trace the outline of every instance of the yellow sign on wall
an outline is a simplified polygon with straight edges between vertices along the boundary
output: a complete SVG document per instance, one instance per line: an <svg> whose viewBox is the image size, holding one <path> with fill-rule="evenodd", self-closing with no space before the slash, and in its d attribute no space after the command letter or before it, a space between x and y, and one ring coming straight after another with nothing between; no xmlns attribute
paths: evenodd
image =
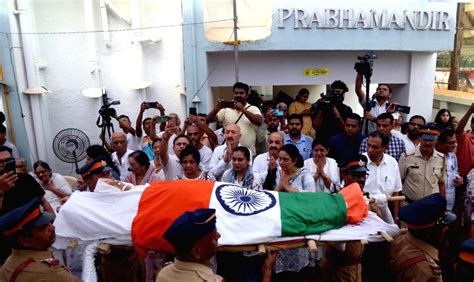
<svg viewBox="0 0 474 282"><path fill-rule="evenodd" d="M312 68L310 69L304 69L304 76L329 76L329 68Z"/></svg>

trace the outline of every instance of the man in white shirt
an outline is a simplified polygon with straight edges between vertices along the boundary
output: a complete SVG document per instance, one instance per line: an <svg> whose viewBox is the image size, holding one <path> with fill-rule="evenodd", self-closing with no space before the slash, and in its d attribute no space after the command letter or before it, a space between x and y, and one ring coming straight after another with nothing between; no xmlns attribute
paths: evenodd
<svg viewBox="0 0 474 282"><path fill-rule="evenodd" d="M212 130L196 116L191 115L185 120L183 129L180 134L186 134L190 140L192 145L199 150L201 159L200 166L205 170L209 170L209 166L213 152L210 148L202 143L203 135L206 134L211 141L212 139L212 143L217 143L217 138Z"/></svg>
<svg viewBox="0 0 474 282"><path fill-rule="evenodd" d="M369 106L370 110L365 109L366 105L366 93L362 89L362 84L363 78L362 74L358 73L357 74L355 85L355 91L358 97L359 102L364 109L364 114L363 135L365 128L365 123L368 122L368 134L377 129L375 121L380 114L388 112L391 113L395 112L395 104L391 104L390 100L392 96L392 91L390 86L382 83L378 85L376 91L373 95L371 101L369 101Z"/></svg>
<svg viewBox="0 0 474 282"><path fill-rule="evenodd" d="M241 134L240 127L235 124L228 124L225 128L225 144L222 145L215 148L214 152L213 152L209 168L211 173L215 176L217 180L220 180L223 174L227 169L231 168L231 160L233 149L239 146L243 146L240 143ZM252 160L251 158L250 162L251 164Z"/></svg>
<svg viewBox="0 0 474 282"><path fill-rule="evenodd" d="M113 161L120 171L120 181L124 181L127 176L129 167L128 158L129 155L135 151L128 148L128 143L127 136L122 132L114 132L111 138L111 143L112 147L115 151L111 156Z"/></svg>
<svg viewBox="0 0 474 282"><path fill-rule="evenodd" d="M163 138L160 147L160 159L163 171L165 175L165 180L172 180L178 175L183 174L183 169L179 160L179 156L182 150L191 143L188 137L184 135L178 135L173 141L173 146L174 154L169 154L167 150L169 141L171 136L176 129L175 127L167 126L163 134Z"/></svg>
<svg viewBox="0 0 474 282"><path fill-rule="evenodd" d="M284 134L280 130L276 132L271 132L267 140L268 152L259 155L255 157L252 168L254 173L264 173L268 171L269 165L271 163L275 163L276 166L278 166L278 154L280 149L284 144Z"/></svg>
<svg viewBox="0 0 474 282"><path fill-rule="evenodd" d="M413 115L409 120L408 127L408 131L406 135L402 135L402 140L405 144L406 152L408 152L413 151L416 147L420 143L421 139L418 129L426 124L426 122L425 118L419 115Z"/></svg>
<svg viewBox="0 0 474 282"><path fill-rule="evenodd" d="M368 161L367 166L369 173L364 186L364 192L368 192L372 196L382 194L387 198L391 196L398 196L402 188L402 184L397 161L389 155L384 153L387 148L388 148L389 138L384 132L379 131L375 131L369 134L367 145L367 153L363 154L368 157ZM398 215L399 203L398 201L393 204L393 216L396 222L398 221ZM381 208L383 214L384 220L389 221L391 215L385 213L383 208Z"/></svg>
<svg viewBox="0 0 474 282"><path fill-rule="evenodd" d="M128 148L133 151L138 150L140 149L136 141L136 133L135 129L131 126L131 122L128 116L126 115L121 115L117 117L115 117L119 124L119 126L122 130L124 134L126 134L127 139L128 143Z"/></svg>
<svg viewBox="0 0 474 282"><path fill-rule="evenodd" d="M262 189L269 190L274 190L277 185L280 181L280 168L278 160L279 156L279 152L280 148L284 145L284 136L285 136L283 131L271 132L267 139L268 152L257 155L254 161L252 168L254 173L254 177L258 177L260 182L262 183Z"/></svg>

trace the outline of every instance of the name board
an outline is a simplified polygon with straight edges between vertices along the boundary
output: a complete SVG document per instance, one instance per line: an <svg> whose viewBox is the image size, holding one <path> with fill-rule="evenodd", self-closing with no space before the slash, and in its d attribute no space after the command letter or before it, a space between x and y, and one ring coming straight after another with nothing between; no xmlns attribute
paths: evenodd
<svg viewBox="0 0 474 282"><path fill-rule="evenodd" d="M291 26L295 29L358 29L405 30L405 29L418 30L450 31L450 16L448 12L444 11L412 11L404 10L403 12L382 10L373 10L368 11L351 9L336 9L330 8L322 9L318 9L308 12L307 10L294 8L290 9L284 8L279 8L278 13L279 22L278 28L283 29L287 26Z"/></svg>
<svg viewBox="0 0 474 282"><path fill-rule="evenodd" d="M304 76L329 76L330 72L329 73L329 68L310 68L308 69L304 69Z"/></svg>

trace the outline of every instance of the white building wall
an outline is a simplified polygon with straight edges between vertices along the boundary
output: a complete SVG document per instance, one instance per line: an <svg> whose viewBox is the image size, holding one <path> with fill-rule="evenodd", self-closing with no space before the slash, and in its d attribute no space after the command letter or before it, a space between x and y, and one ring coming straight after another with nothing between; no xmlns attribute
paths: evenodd
<svg viewBox="0 0 474 282"><path fill-rule="evenodd" d="M411 115L417 114L425 117L429 121L432 113L433 103L433 93L436 62L436 53L413 53L411 57L411 65L410 70L411 74L408 92L404 94L409 103L406 103L414 109Z"/></svg>
<svg viewBox="0 0 474 282"><path fill-rule="evenodd" d="M55 135L64 128L73 127L83 131L90 137L92 145L100 142L98 136L99 130L95 125L102 99L93 99L82 96L82 89L93 87L106 87L109 97L121 101L120 105L114 107L118 113L129 115L134 125L141 101L160 101L168 112L182 113L184 102L181 98L183 91L182 28L181 1L151 0L138 0L140 27L150 27L169 26L165 28L148 28L138 32L143 36L162 40L151 44L142 44L134 43L134 32L129 30L132 27L109 10L108 17L111 34L111 42L109 48L104 42L104 38L101 32L94 33L98 71L91 72L93 66L88 55L88 38L85 25L83 1L65 1L45 0L31 2L33 16L32 20L36 32L52 32L52 34L39 34L35 36L38 49L37 59L46 63L47 67L40 70L41 83L54 93L41 95L45 121L46 145L50 148ZM62 162L54 156L49 155L47 160L56 172L70 174L73 167ZM94 30L102 30L102 24L100 15L99 0L93 0ZM130 87L138 81L149 81L153 84L145 90L135 90ZM148 110L144 117L158 114L157 110ZM119 7L124 8L123 4L128 2L120 2ZM119 131L118 124L114 122L115 129ZM56 32L66 32L61 35Z"/></svg>
<svg viewBox="0 0 474 282"><path fill-rule="evenodd" d="M277 51L255 52L248 51L240 53L240 73L241 81L245 82L252 86L273 85L273 94L275 95L282 90L294 98L301 87L309 88L310 92L309 102L314 102L318 99L321 92L325 92L325 85L330 84L335 80L343 80L347 85L350 91L346 94L345 101L357 114L362 114L362 109L355 94L354 85L356 73L353 66L360 52L340 51ZM400 52L382 51L377 53L378 57L374 63L374 71L370 93L375 93L376 83L388 83L394 86L394 100L408 106L408 96L411 92L404 89L399 90L400 86L410 83L410 76L412 65L412 57L418 53ZM209 68L213 70L209 80L211 87L233 85L233 55L229 53L218 52L208 54ZM212 108L217 98L226 99L232 99L231 87L227 92L222 91L226 87L212 88ZM329 76L303 76L306 68L329 68ZM435 78L428 75L422 77L418 71L414 74L418 84L429 85ZM425 113L427 103L412 103L413 112ZM420 70L427 66L425 57L421 56L415 64L420 65ZM425 92L422 99L431 99L430 92Z"/></svg>

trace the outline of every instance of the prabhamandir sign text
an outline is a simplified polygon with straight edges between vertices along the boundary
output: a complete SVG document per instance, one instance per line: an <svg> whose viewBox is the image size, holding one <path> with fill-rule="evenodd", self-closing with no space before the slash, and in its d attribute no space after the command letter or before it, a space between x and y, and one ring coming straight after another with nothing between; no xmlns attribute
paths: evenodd
<svg viewBox="0 0 474 282"><path fill-rule="evenodd" d="M450 16L448 12L444 11L410 11L406 10L402 11L372 10L368 11L351 9L336 9L330 8L322 9L309 12L307 10L294 8L291 9L285 8L278 9L279 21L278 28L283 29L287 26L291 25L294 29L311 29L315 28L324 29L381 29L386 30L390 29L403 30L408 28L414 30L423 30L446 31L450 31Z"/></svg>

